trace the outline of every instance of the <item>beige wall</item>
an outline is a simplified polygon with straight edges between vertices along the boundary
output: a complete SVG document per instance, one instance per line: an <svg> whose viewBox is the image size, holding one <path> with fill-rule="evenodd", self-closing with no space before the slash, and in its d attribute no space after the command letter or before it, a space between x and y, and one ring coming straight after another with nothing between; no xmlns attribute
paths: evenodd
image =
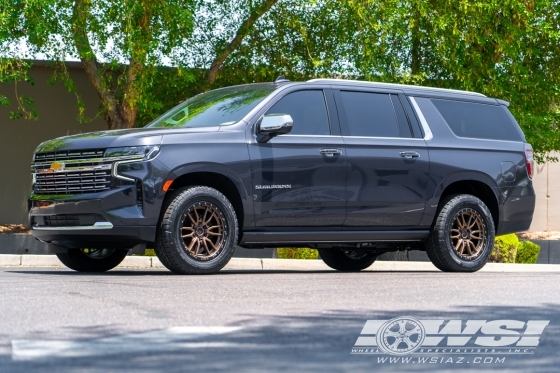
<svg viewBox="0 0 560 373"><path fill-rule="evenodd" d="M537 197L536 207L530 231L535 232L560 232L560 162L548 162L541 165L536 165L536 173L533 179L534 186ZM560 153L551 154L556 157L560 158Z"/></svg>
<svg viewBox="0 0 560 373"><path fill-rule="evenodd" d="M27 223L27 198L30 192L31 184L30 165L33 151L39 143L56 137L85 132L102 130L108 128L102 118L97 118L90 123L78 123L76 119L77 115L76 100L75 95L66 91L64 85L60 82L54 86L48 85L48 80L52 73L49 67L33 66L31 74L35 81L34 87L27 83L19 83L17 87L18 93L35 99L39 117L38 121L16 120L9 119L9 112L15 109L14 98L15 87L13 83L0 83L0 93L9 97L13 105L9 107L0 107L0 224L21 223ZM86 104L87 115L91 117L95 116L99 105L99 100L84 71L79 68L70 68L71 75Z"/></svg>

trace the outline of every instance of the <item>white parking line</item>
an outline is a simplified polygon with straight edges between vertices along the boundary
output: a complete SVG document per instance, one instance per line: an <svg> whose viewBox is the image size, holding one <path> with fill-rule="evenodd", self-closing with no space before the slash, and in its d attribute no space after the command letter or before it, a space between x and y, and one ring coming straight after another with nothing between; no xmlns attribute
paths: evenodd
<svg viewBox="0 0 560 373"><path fill-rule="evenodd" d="M210 336L231 333L239 330L243 327L205 326L198 327L189 326L185 327L174 327L160 330L87 340L12 340L12 359L17 360L30 360L50 358L88 357L132 353L136 353L173 350L189 348L236 347L237 343L217 342L190 342L190 341Z"/></svg>

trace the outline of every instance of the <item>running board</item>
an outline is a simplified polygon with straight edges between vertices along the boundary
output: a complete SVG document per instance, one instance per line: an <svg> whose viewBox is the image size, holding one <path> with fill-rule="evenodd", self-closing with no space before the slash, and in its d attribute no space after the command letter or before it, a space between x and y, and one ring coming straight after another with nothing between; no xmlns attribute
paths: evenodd
<svg viewBox="0 0 560 373"><path fill-rule="evenodd" d="M320 232L316 231L306 232L244 232L240 245L263 244L277 244L281 245L296 244L337 243L364 243L387 242L416 242L423 241L429 236L430 230L413 230L411 231L324 231Z"/></svg>

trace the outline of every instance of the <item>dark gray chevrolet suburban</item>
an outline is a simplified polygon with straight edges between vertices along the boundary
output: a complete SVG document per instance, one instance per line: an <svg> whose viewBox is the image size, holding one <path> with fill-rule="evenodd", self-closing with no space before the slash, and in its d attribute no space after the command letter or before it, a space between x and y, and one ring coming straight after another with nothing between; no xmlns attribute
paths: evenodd
<svg viewBox="0 0 560 373"><path fill-rule="evenodd" d="M323 262L339 271L358 271L369 267L381 253L399 250L425 250L435 266L444 271L472 272L484 267L493 249L494 236L529 229L535 204L532 149L504 101L471 92L403 85L324 79L293 83L281 77L276 82L236 86L210 91L188 99L143 128L89 133L59 138L39 144L32 159L33 189L29 201L29 218L33 235L40 240L68 267L78 271L106 271L118 265L131 249L140 250L152 244L161 262L175 274L205 274L218 272L230 259L237 245L247 248L280 247L308 247L318 249Z"/></svg>

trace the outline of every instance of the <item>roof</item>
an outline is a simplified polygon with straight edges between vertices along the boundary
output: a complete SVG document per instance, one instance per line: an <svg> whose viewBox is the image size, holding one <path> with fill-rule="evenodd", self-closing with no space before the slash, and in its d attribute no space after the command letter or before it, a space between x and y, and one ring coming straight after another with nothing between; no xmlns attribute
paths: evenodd
<svg viewBox="0 0 560 373"><path fill-rule="evenodd" d="M368 86L382 88L389 88L405 90L426 91L432 92L449 93L456 94L469 95L481 97L488 97L480 93L468 91L449 89L430 87L411 85L376 82L360 81L355 80L335 79L312 79L307 82L328 83L342 83L350 85L361 86Z"/></svg>

